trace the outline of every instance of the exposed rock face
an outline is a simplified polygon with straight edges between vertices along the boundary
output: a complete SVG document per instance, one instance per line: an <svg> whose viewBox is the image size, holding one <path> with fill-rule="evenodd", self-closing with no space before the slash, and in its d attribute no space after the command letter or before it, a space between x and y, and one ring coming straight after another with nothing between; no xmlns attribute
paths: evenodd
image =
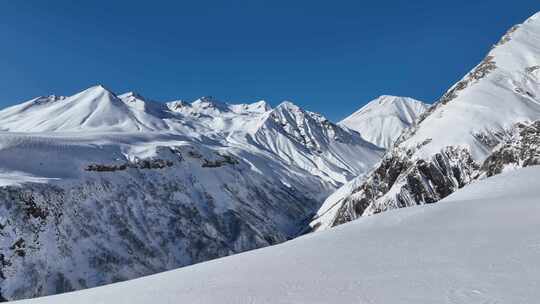
<svg viewBox="0 0 540 304"><path fill-rule="evenodd" d="M361 216L373 214L392 209L422 204L434 203L467 184L478 175L479 166L471 157L467 150L454 147L449 147L434 155L431 160L415 159L409 158L413 151L404 151L397 149L386 156L361 187L345 200L334 221L335 226L355 219Z"/></svg>
<svg viewBox="0 0 540 304"><path fill-rule="evenodd" d="M401 208L416 205L434 203L476 180L498 174L506 170L534 165L540 165L540 121L529 123L519 123L502 134L495 134L478 136L494 147L490 156L481 164L475 161L468 150L464 148L450 146L435 154L429 159L411 158L415 150L404 150L397 148L385 156L381 162L361 186L345 199L332 224L336 226L350 221L362 216L371 215L391 209Z"/></svg>
<svg viewBox="0 0 540 304"><path fill-rule="evenodd" d="M503 170L514 167L525 167L540 164L540 121L529 124L520 123L515 126L504 140L486 160L482 166L482 169L488 177L501 173Z"/></svg>

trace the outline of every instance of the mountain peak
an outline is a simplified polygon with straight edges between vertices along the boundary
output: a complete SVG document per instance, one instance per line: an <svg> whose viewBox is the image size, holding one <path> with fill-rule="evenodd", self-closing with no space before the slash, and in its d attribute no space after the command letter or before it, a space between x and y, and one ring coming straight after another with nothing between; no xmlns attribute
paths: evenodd
<svg viewBox="0 0 540 304"><path fill-rule="evenodd" d="M412 125L419 115L427 109L428 105L412 98L387 95L382 95L368 103L359 110L343 120L339 124L360 133L363 138L378 146L388 149L399 136L404 129Z"/></svg>
<svg viewBox="0 0 540 304"><path fill-rule="evenodd" d="M146 100L146 98L141 95L140 94L136 92L131 91L117 96L121 99L127 98L126 99L130 98L133 98L142 100Z"/></svg>
<svg viewBox="0 0 540 304"><path fill-rule="evenodd" d="M96 100L99 100L98 96L107 96L110 98L117 99L117 97L115 93L108 89L104 86L99 84L88 88L72 96L73 97L80 97L84 96L88 97L93 98ZM77 99L79 98L74 98Z"/></svg>
<svg viewBox="0 0 540 304"><path fill-rule="evenodd" d="M283 109L291 111L302 111L302 108L301 108L297 105L290 101L286 101L288 100L284 101L277 106L276 109Z"/></svg>
<svg viewBox="0 0 540 304"><path fill-rule="evenodd" d="M101 84L99 84L92 86L85 90L85 91L89 90L94 91L106 91L112 93L112 91L105 86Z"/></svg>
<svg viewBox="0 0 540 304"><path fill-rule="evenodd" d="M268 111L272 109L271 105L267 102L264 100L260 100L260 101L250 104L250 108L257 109L259 109L263 111Z"/></svg>
<svg viewBox="0 0 540 304"><path fill-rule="evenodd" d="M185 107L190 107L189 103L184 102L186 101L180 100L173 100L175 101L167 102L166 105L171 111L177 111Z"/></svg>
<svg viewBox="0 0 540 304"><path fill-rule="evenodd" d="M264 113L269 111L273 109L272 108L266 101L262 100L260 100L260 101L248 104L235 104L229 105L229 110L230 108L233 112L240 113Z"/></svg>
<svg viewBox="0 0 540 304"><path fill-rule="evenodd" d="M378 105L395 105L411 103L423 103L419 101L412 98L408 97L389 95L380 95L380 96L367 103L363 108L368 108L373 105L377 104Z"/></svg>
<svg viewBox="0 0 540 304"><path fill-rule="evenodd" d="M227 104L218 100L212 96L204 96L200 98L191 103L191 106L196 109L201 110L216 110L220 112L228 112L229 110Z"/></svg>

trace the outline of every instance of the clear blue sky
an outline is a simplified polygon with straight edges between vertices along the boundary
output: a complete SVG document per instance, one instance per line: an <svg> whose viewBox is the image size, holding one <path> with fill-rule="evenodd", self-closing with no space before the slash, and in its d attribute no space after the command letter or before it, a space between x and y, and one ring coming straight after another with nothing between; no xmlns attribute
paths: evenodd
<svg viewBox="0 0 540 304"><path fill-rule="evenodd" d="M41 95L69 95L100 82L118 93L133 90L153 99L164 101L180 98L188 101L207 94L229 102L246 102L264 99L275 105L286 98L310 110L320 112L334 120L342 118L378 95L386 94L410 96L429 102L436 100L446 89L483 58L489 49L511 25L519 23L540 9L539 0L480 0L426 1L422 0L332 1L120 1L27 0L29 1L0 1L0 108Z"/></svg>

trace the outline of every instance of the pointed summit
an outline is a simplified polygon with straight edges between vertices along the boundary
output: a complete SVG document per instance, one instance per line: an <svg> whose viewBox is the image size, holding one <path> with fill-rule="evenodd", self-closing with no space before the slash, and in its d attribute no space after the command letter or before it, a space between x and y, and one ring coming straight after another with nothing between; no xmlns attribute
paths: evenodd
<svg viewBox="0 0 540 304"><path fill-rule="evenodd" d="M116 96L116 94L102 84L97 84L82 91L78 94L86 93L87 94L91 93L96 94L107 93Z"/></svg>
<svg viewBox="0 0 540 304"><path fill-rule="evenodd" d="M3 130L25 132L57 131L61 132L88 131L146 131L159 130L167 128L166 124L157 115L163 112L159 109L165 105L156 105L137 100L130 106L102 85L96 85L72 96L63 98L61 102L50 102L51 98L35 100L30 103L14 106L0 111L0 118Z"/></svg>
<svg viewBox="0 0 540 304"><path fill-rule="evenodd" d="M228 112L229 110L228 105L225 103L218 100L211 96L205 96L198 99L191 104L192 107L199 112L203 113L208 112L207 114L211 112Z"/></svg>
<svg viewBox="0 0 540 304"><path fill-rule="evenodd" d="M298 111L298 110L302 110L299 106L290 101L285 100L276 107L276 109L284 109Z"/></svg>
<svg viewBox="0 0 540 304"><path fill-rule="evenodd" d="M140 94L136 92L131 91L117 96L121 99L134 99L145 100L147 99Z"/></svg>
<svg viewBox="0 0 540 304"><path fill-rule="evenodd" d="M262 100L260 100L260 101L248 104L233 104L229 105L229 107L233 112L240 113L264 113L269 111L273 109L272 108L266 101Z"/></svg>
<svg viewBox="0 0 540 304"><path fill-rule="evenodd" d="M371 101L359 110L343 120L339 124L360 133L364 139L371 142L376 145L386 149L390 148L404 129L412 125L417 118L428 108L428 105L420 101L411 98L383 95Z"/></svg>

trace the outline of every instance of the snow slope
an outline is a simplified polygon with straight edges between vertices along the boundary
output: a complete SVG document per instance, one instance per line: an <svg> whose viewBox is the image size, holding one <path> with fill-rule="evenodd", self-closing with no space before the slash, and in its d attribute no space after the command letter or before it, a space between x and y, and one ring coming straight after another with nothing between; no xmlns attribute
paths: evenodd
<svg viewBox="0 0 540 304"><path fill-rule="evenodd" d="M51 303L286 303L467 303L536 303L540 294L540 236L537 229L540 212L538 181L540 177L540 167L531 167L500 175L468 186L450 196L437 205L427 205L393 211L355 221L325 232L307 235L282 244L135 280L72 293L20 302L40 304Z"/></svg>
<svg viewBox="0 0 540 304"><path fill-rule="evenodd" d="M428 107L428 105L420 101L411 98L383 95L371 101L356 112L339 122L340 125L356 131L360 133L364 139L386 149L390 148L403 130L411 126L414 122Z"/></svg>

